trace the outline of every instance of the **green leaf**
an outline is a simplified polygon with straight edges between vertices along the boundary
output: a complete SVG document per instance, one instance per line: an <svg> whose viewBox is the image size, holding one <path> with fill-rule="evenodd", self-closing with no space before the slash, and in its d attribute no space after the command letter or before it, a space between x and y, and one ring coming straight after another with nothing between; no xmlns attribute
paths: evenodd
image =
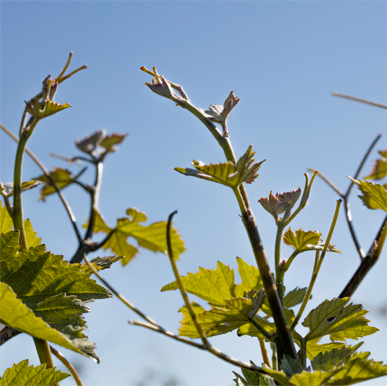
<svg viewBox="0 0 387 386"><path fill-rule="evenodd" d="M349 360L351 355L364 343L360 341L360 343L353 347L348 345L343 347L334 349L323 353L319 353L316 357L315 356L311 362L314 371L324 371L331 370L335 366L339 364L344 364L348 360Z"/></svg>
<svg viewBox="0 0 387 386"><path fill-rule="evenodd" d="M304 231L301 229L297 230L294 234L290 227L283 237L285 243L295 249L297 253L313 250L323 250L325 245L320 237L321 233L314 231ZM327 251L341 253L334 245L330 243L328 247Z"/></svg>
<svg viewBox="0 0 387 386"><path fill-rule="evenodd" d="M87 341L87 337L81 331L86 328L80 314L89 310L83 302L112 297L109 291L99 285L95 281L90 279L90 273L85 273L82 267L78 264L70 264L63 260L63 256L57 256L45 251L45 245L41 245L24 250L18 253L18 232L13 231L6 234L2 234L0 247L2 251L0 259L1 268L0 273L0 281L7 283L22 301L33 311L45 321L56 328L72 341L73 345L77 347L86 355L97 359L93 344Z"/></svg>
<svg viewBox="0 0 387 386"><path fill-rule="evenodd" d="M293 386L293 385L282 370L280 371L270 369L269 367L264 364L263 367L266 373L272 377L275 380L282 386Z"/></svg>
<svg viewBox="0 0 387 386"><path fill-rule="evenodd" d="M104 245L104 250L110 248L112 252L125 257L120 260L123 265L128 264L136 255L139 252L137 248L127 242L128 237L132 237L137 240L138 245L154 252L158 252L167 253L166 230L167 222L158 222L147 225L142 225L139 223L147 220L146 214L135 208L130 208L126 211L128 218L118 218L116 228L109 227L100 213L96 211L95 222L95 232L102 232L108 234L114 229L114 233ZM174 258L178 259L181 253L185 251L184 243L176 229L172 227L171 232L172 249L174 254ZM83 227L87 228L87 222Z"/></svg>
<svg viewBox="0 0 387 386"><path fill-rule="evenodd" d="M55 168L54 166L54 171L50 172L50 176L54 181L60 190L73 183L73 177L70 171L66 169L60 168ZM56 192L54 188L50 183L49 178L44 174L35 178L45 183L41 191L40 196L40 200L45 201L45 197L52 194Z"/></svg>
<svg viewBox="0 0 387 386"><path fill-rule="evenodd" d="M250 146L246 152L238 161L236 165L230 162L225 163L205 165L202 161L193 161L193 165L196 169L184 168L175 168L175 170L185 175L204 179L225 185L234 189L244 182L248 183L252 183L258 176L257 172L261 165L264 161L254 164L254 157L255 152L252 151L252 146Z"/></svg>
<svg viewBox="0 0 387 386"><path fill-rule="evenodd" d="M236 329L249 322L249 318L248 314L253 310L252 300L244 298L233 298L224 301L225 304L224 308L212 308L211 310L202 312L197 315L197 318L199 323L207 337L209 337L224 334ZM196 331L196 329L193 331L192 327L195 327L191 319L180 327L179 334L181 336L187 336L193 338L199 337L199 335ZM182 321L186 320L187 311L184 305L183 309L179 310L185 317Z"/></svg>
<svg viewBox="0 0 387 386"><path fill-rule="evenodd" d="M347 362L344 366L341 366L339 371L334 375L333 380L331 380L326 384L334 386L349 385L372 379L380 377L387 375L387 366L383 365L382 366L382 362L376 362L372 360L367 359L370 353L362 353L356 354L351 358Z"/></svg>
<svg viewBox="0 0 387 386"><path fill-rule="evenodd" d="M116 151L114 145L117 145L121 143L125 138L128 134L123 134L123 135L115 133L114 134L108 135L104 137L100 143L100 146L104 147L107 150L111 152L112 152Z"/></svg>
<svg viewBox="0 0 387 386"><path fill-rule="evenodd" d="M50 386L70 376L70 374L64 373L60 371L53 368L46 369L46 364L42 364L39 366L35 367L32 365L28 367L28 361L27 359L13 365L12 368L6 369L0 381L0 386L27 386L31 385L38 386Z"/></svg>
<svg viewBox="0 0 387 386"><path fill-rule="evenodd" d="M373 210L377 209L381 209L387 213L387 192L386 188L382 185L378 184L368 181L358 181L349 177L359 188L364 195L359 197L363 202L366 207Z"/></svg>
<svg viewBox="0 0 387 386"><path fill-rule="evenodd" d="M42 119L49 116L54 114L69 107L71 107L71 105L67 103L63 104L61 104L54 102L50 100L45 101L44 106L43 108L41 104L37 98L35 98L29 103L25 102L26 104L26 109L28 113L39 119Z"/></svg>
<svg viewBox="0 0 387 386"><path fill-rule="evenodd" d="M39 317L35 316L32 310L27 307L17 296L11 288L5 283L0 283L0 299L1 301L0 316L1 323L38 338L52 342L71 350L80 354L85 355L78 346L62 333L51 327Z"/></svg>
<svg viewBox="0 0 387 386"><path fill-rule="evenodd" d="M195 273L188 273L186 277L181 277L186 291L203 299L209 302L212 307L221 307L225 305L224 300L236 297L243 297L244 293L253 290L258 290L262 288L262 281L258 269L245 263L241 258L237 258L238 266L238 270L242 280L241 284L236 285L234 281L235 279L234 270L218 261L216 270L203 268L199 267L199 272ZM177 282L173 282L164 286L160 291L165 291L178 289Z"/></svg>
<svg viewBox="0 0 387 386"><path fill-rule="evenodd" d="M13 227L13 223L12 219L9 214L5 205L3 206L2 207L2 203L0 200L0 233L5 233L11 231Z"/></svg>
<svg viewBox="0 0 387 386"><path fill-rule="evenodd" d="M283 302L285 308L290 308L295 306L301 303L303 300L306 293L307 289L306 287L301 289L297 287L295 289L285 295Z"/></svg>
<svg viewBox="0 0 387 386"><path fill-rule="evenodd" d="M307 357L311 360L315 358L318 354L323 353L336 349L340 348L345 347L345 344L340 342L336 342L323 344L318 344L320 338L316 338L318 339L308 340L307 343ZM299 341L298 343L296 339L297 344L299 344Z"/></svg>
<svg viewBox="0 0 387 386"><path fill-rule="evenodd" d="M233 380L238 384L236 385L247 386L276 386L276 384L274 380L270 377L266 375L250 370L243 368L241 368L242 373L245 378L244 378L235 372L233 372L236 376L238 378ZM254 364L251 360L250 363L254 365ZM240 383L237 382L238 379Z"/></svg>
<svg viewBox="0 0 387 386"><path fill-rule="evenodd" d="M249 323L242 326L238 329L237 334L238 336L242 336L246 335L254 337L258 337L259 339L263 339L267 340L262 334L253 324ZM272 323L258 316L254 317L255 322L257 323L270 334L275 334L276 330L274 323Z"/></svg>
<svg viewBox="0 0 387 386"><path fill-rule="evenodd" d="M26 235L27 243L28 247L32 247L35 246L40 245L41 241L41 238L39 238L38 239L37 234L32 227L31 223L29 219L26 219L24 222L25 231Z"/></svg>
<svg viewBox="0 0 387 386"><path fill-rule="evenodd" d="M380 180L387 176L387 150L383 150L385 151L378 151L381 156L381 158L376 160L373 166L373 168L370 175L369 175L363 178L366 179Z"/></svg>
<svg viewBox="0 0 387 386"><path fill-rule="evenodd" d="M344 298L342 299L334 299L330 301L326 300L310 312L302 324L311 330L306 337L309 341L326 335L330 335L331 339L342 341L348 338L353 339L375 333L379 329L367 326L369 321L363 315L369 312L362 309L361 305L351 305L346 306L350 298Z"/></svg>
<svg viewBox="0 0 387 386"><path fill-rule="evenodd" d="M9 197L13 195L13 182L7 182L9 183L0 184L0 194L4 196L5 197ZM23 182L21 186L22 192L32 189L40 185L42 181L38 181L32 180L31 181L27 181Z"/></svg>
<svg viewBox="0 0 387 386"><path fill-rule="evenodd" d="M218 261L216 270L203 268L199 267L199 272L195 273L188 273L186 277L184 276L181 277L183 283L186 291L203 299L209 302L212 307L220 307L225 306L225 300L230 299L237 296L236 291L237 287L234 282L234 269L230 269L230 267L223 264L222 262ZM162 287L161 291L164 291L178 288L174 282ZM243 295L242 291L239 295Z"/></svg>
<svg viewBox="0 0 387 386"><path fill-rule="evenodd" d="M302 369L301 365L299 361L294 359L288 355L286 354L285 354L280 364L280 369L290 378L295 374L301 373Z"/></svg>
<svg viewBox="0 0 387 386"><path fill-rule="evenodd" d="M90 262L97 271L106 269L110 268L112 264L122 259L124 257L122 256L109 256L105 257L97 257L91 260L90 261ZM85 263L80 264L81 267L83 272L92 274L93 273L94 273L92 269Z"/></svg>

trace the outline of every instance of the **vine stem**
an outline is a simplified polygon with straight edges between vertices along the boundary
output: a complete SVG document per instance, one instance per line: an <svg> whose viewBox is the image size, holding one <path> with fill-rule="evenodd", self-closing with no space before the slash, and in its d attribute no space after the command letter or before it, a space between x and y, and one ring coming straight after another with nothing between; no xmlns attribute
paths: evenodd
<svg viewBox="0 0 387 386"><path fill-rule="evenodd" d="M58 351L54 348L55 347L50 346L49 347L51 351L56 357L59 360L63 363L65 367L69 370L73 377L77 385L78 386L82 386L82 384L78 374L77 373L75 369L67 359Z"/></svg>
<svg viewBox="0 0 387 386"><path fill-rule="evenodd" d="M342 98L351 100L356 101L374 106L382 108L387 109L387 105L385 105L377 103L362 99L346 95L337 93L332 93L332 96L340 97Z"/></svg>
<svg viewBox="0 0 387 386"><path fill-rule="evenodd" d="M208 346L210 345L201 327L188 296L183 283L180 276L176 263L174 259L170 234L171 230L171 225L173 216L178 212L175 211L169 215L167 226L167 239L168 255L173 271L175 277L179 287L179 289L192 320L200 337L202 341L204 346Z"/></svg>
<svg viewBox="0 0 387 386"><path fill-rule="evenodd" d="M313 288L326 253L332 236L334 231L338 216L340 207L342 201L340 198L337 202L334 215L328 235L320 258L319 255L319 251L316 251L316 257L311 280L309 286L305 295L301 306L293 322L290 327L290 331L293 331L301 317L303 313L310 298Z"/></svg>

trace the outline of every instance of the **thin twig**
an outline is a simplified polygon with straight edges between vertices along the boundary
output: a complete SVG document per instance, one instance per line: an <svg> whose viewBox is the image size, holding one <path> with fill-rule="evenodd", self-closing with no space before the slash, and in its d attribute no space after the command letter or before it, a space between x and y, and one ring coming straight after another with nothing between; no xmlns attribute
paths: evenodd
<svg viewBox="0 0 387 386"><path fill-rule="evenodd" d="M365 257L361 262L359 267L353 275L348 283L339 296L339 298L351 297L367 274L373 266L377 261L380 255L383 244L386 237L387 223L387 216L386 216L371 246L369 251Z"/></svg>
<svg viewBox="0 0 387 386"><path fill-rule="evenodd" d="M315 173L317 172L319 177L327 183L340 197L344 198L344 194L324 175L316 170L310 168L306 169L311 172Z"/></svg>
<svg viewBox="0 0 387 386"><path fill-rule="evenodd" d="M129 301L123 296L120 294L105 280L85 256L85 261L88 266L93 272L103 283L110 291L128 307L138 315L152 325L157 326L159 325L154 321L154 320L147 316L138 309Z"/></svg>
<svg viewBox="0 0 387 386"><path fill-rule="evenodd" d="M167 236L166 234L167 241L168 255L173 271L174 275L179 287L179 289L185 303L187 309L189 313L197 331L204 345L208 347L209 343L202 329L188 296L183 283L180 276L175 260L174 260L172 247L170 233L171 229L171 225L173 216L178 212L174 210L174 212L170 214L168 218L167 229Z"/></svg>
<svg viewBox="0 0 387 386"><path fill-rule="evenodd" d="M206 345L196 343L180 337L170 332L142 322L134 321L128 321L132 325L136 325L144 327L167 336L178 341L198 348L209 352L221 359L227 362L236 366L244 368L249 370L258 372L266 375L267 374L262 367L260 367L244 362L240 361L225 354L220 351L213 346L209 345L210 346L204 346Z"/></svg>
<svg viewBox="0 0 387 386"><path fill-rule="evenodd" d="M50 345L50 349L53 354L59 359L70 372L72 375L77 385L78 386L82 386L82 384L78 374L77 373L75 369L71 364L63 355L54 348L51 346Z"/></svg>
<svg viewBox="0 0 387 386"><path fill-rule="evenodd" d="M362 99L354 97L341 94L337 93L332 93L332 97L333 96L339 97L351 100L356 101L374 106L382 108L387 109L387 106L382 104L377 103Z"/></svg>
<svg viewBox="0 0 387 386"><path fill-rule="evenodd" d="M82 240L80 233L77 226L76 219L73 213L71 208L66 199L50 175L48 170L37 157L33 152L26 147L25 151L33 160L47 177L49 179L50 183L54 188L58 194L65 208L73 227L74 231L76 234L78 241ZM0 128L11 137L14 141L18 143L19 139L7 128L2 124L0 122Z"/></svg>

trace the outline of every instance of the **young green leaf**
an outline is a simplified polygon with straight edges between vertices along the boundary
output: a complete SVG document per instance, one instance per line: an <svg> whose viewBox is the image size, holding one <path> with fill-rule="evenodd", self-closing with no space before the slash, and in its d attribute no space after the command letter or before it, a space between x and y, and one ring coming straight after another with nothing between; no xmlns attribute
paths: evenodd
<svg viewBox="0 0 387 386"><path fill-rule="evenodd" d="M224 334L236 329L249 322L249 314L254 308L251 299L241 298L234 298L223 301L225 302L224 308L212 308L211 310L200 313L197 316L198 321L204 333L208 337ZM188 336L192 338L196 338L200 335L190 327L194 327L192 320L188 320L184 325L183 323L179 331L179 336ZM187 311L183 308L185 310L180 310L183 314L187 315ZM186 316L185 318L182 320L186 320Z"/></svg>
<svg viewBox="0 0 387 386"><path fill-rule="evenodd" d="M212 307L221 307L225 305L224 300L236 297L243 297L245 292L253 290L260 290L263 286L259 271L256 267L246 264L241 258L237 258L238 266L238 270L242 280L241 284L235 285L235 279L234 270L218 261L216 270L203 268L199 267L199 272L195 273L190 273L185 277L181 277L187 292L197 296L209 302ZM173 282L164 286L161 291L175 290L178 289L177 282Z"/></svg>
<svg viewBox="0 0 387 386"><path fill-rule="evenodd" d="M13 223L12 219L9 214L5 205L3 206L2 207L2 203L0 200L0 233L5 233L11 231L13 227Z"/></svg>
<svg viewBox="0 0 387 386"><path fill-rule="evenodd" d="M258 176L257 172L261 165L264 161L254 164L254 157L253 159L254 153L251 145L242 157L238 161L236 165L230 162L218 164L205 165L202 161L193 161L193 165L196 169L184 168L175 168L175 170L185 175L204 179L225 185L234 189L244 182L248 183L252 183Z"/></svg>
<svg viewBox="0 0 387 386"><path fill-rule="evenodd" d="M73 177L70 171L66 169L60 168L55 168L54 166L54 171L50 172L50 176L54 181L60 190L73 183ZM41 190L40 199L41 200L45 201L45 197L52 194L56 192L54 188L50 183L49 178L44 174L35 178L35 179L44 182L44 186Z"/></svg>
<svg viewBox="0 0 387 386"><path fill-rule="evenodd" d="M302 368L300 363L299 361L292 358L286 354L285 354L280 364L280 369L286 374L288 378L291 378L294 374L298 374L302 372Z"/></svg>
<svg viewBox="0 0 387 386"><path fill-rule="evenodd" d="M90 136L86 136L81 140L75 140L75 144L78 149L83 152L87 154L93 155L94 152L97 148L102 140L102 139L106 134L106 130L104 129L100 129L102 130L98 130L91 135Z"/></svg>
<svg viewBox="0 0 387 386"><path fill-rule="evenodd" d="M300 229L295 232L293 232L290 227L283 237L285 243L295 249L297 253L313 250L323 250L325 245L320 237L321 233L314 231L304 231ZM332 252L341 253L334 245L330 243L328 247L327 251Z"/></svg>
<svg viewBox="0 0 387 386"><path fill-rule="evenodd" d="M36 367L32 365L28 367L28 361L27 359L13 365L12 368L5 369L4 375L0 378L0 386L30 385L43 386L50 386L70 376L70 374L64 373L60 371L53 368L46 369L46 364L42 364Z"/></svg>
<svg viewBox="0 0 387 386"><path fill-rule="evenodd" d="M303 300L306 293L307 289L306 287L301 289L297 287L295 289L291 291L286 294L283 300L283 304L285 308L290 308L295 306L301 303Z"/></svg>
<svg viewBox="0 0 387 386"><path fill-rule="evenodd" d="M237 334L238 336L242 336L246 335L254 337L258 337L259 339L263 339L267 340L263 335L253 324L249 323L242 326L238 329ZM258 324L265 330L270 334L275 334L276 330L274 323L272 323L258 316L257 315L254 319L257 324Z"/></svg>
<svg viewBox="0 0 387 386"><path fill-rule="evenodd" d="M61 104L48 100L44 102L43 108L42 105L36 97L29 103L25 102L26 104L26 110L33 116L39 119L42 119L49 116L54 114L71 106L71 105L67 103Z"/></svg>
<svg viewBox="0 0 387 386"><path fill-rule="evenodd" d="M24 222L25 231L26 235L27 243L28 247L31 247L40 245L41 241L41 238L37 237L37 233L32 227L32 225L29 219L26 219Z"/></svg>
<svg viewBox="0 0 387 386"><path fill-rule="evenodd" d="M334 299L330 301L326 300L310 312L302 324L311 330L306 337L309 341L326 335L330 335L332 340L336 340L343 341L348 338L354 339L375 333L379 329L368 326L368 321L363 315L369 312L362 309L362 305L355 305L351 304L346 306L350 298L345 298L341 299Z"/></svg>
<svg viewBox="0 0 387 386"><path fill-rule="evenodd" d="M7 182L9 183L0 184L0 194L5 197L9 197L13 195L13 182ZM27 181L23 182L21 186L22 192L32 189L40 185L42 181L38 181L32 180L31 181Z"/></svg>
<svg viewBox="0 0 387 386"><path fill-rule="evenodd" d="M375 210L376 209L381 209L387 213L387 192L386 188L382 185L370 182L371 181L360 181L353 179L349 177L359 188L363 194L363 196L359 196L363 203L367 208Z"/></svg>
<svg viewBox="0 0 387 386"><path fill-rule="evenodd" d="M112 229L108 226L100 213L96 211L94 232L102 232L107 234L114 230L113 234L103 246L104 250L110 248L112 252L125 257L121 259L121 264L125 265L134 258L139 251L137 248L127 242L128 237L132 237L137 240L138 245L154 252L159 252L166 253L167 249L166 234L166 230L167 222L158 222L147 225L139 224L147 220L146 215L135 208L129 208L126 212L128 217L118 219L116 227ZM180 254L185 251L184 243L176 229L172 227L171 234L172 247L175 259L178 259ZM88 223L83 226L87 227Z"/></svg>
<svg viewBox="0 0 387 386"><path fill-rule="evenodd" d="M316 338L318 339L308 340L307 343L307 357L311 360L315 358L318 354L327 352L344 347L345 347L345 344L340 342L335 342L323 344L318 344L318 343L321 338ZM299 342L295 339L296 342L299 346Z"/></svg>
<svg viewBox="0 0 387 386"><path fill-rule="evenodd" d="M387 176L387 150L383 150L385 151L378 151L381 156L382 157L376 160L375 161L371 174L363 178L365 179L380 180Z"/></svg>

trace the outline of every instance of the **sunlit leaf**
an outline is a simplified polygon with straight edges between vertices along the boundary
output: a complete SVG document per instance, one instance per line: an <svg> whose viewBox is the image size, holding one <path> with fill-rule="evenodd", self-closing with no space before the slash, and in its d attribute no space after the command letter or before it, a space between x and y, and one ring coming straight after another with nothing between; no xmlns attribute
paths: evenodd
<svg viewBox="0 0 387 386"><path fill-rule="evenodd" d="M11 217L8 212L6 206L2 206L2 202L0 200L0 233L6 233L12 230L13 226L13 222Z"/></svg>
<svg viewBox="0 0 387 386"><path fill-rule="evenodd" d="M307 357L311 360L317 356L318 354L328 352L334 349L345 347L345 344L340 342L335 342L323 344L318 344L320 338L316 338L318 339L308 340L307 343ZM296 341L298 345L300 343Z"/></svg>
<svg viewBox="0 0 387 386"><path fill-rule="evenodd" d="M369 353L362 353L356 354L347 361L344 366L340 366L340 370L334 375L333 380L328 381L327 385L338 386L345 385L349 385L372 379L380 377L387 375L387 366L383 365L382 366L382 362L377 362L373 360L368 360Z"/></svg>
<svg viewBox="0 0 387 386"><path fill-rule="evenodd" d="M45 101L44 108L37 98L35 98L29 102L31 103L24 102L26 103L26 109L28 113L39 119L45 118L69 107L71 107L71 105L67 103L61 104L54 102L50 100Z"/></svg>
<svg viewBox="0 0 387 386"><path fill-rule="evenodd" d="M242 326L238 329L237 334L239 336L248 335L254 337L258 337L259 339L263 339L268 340L262 334L253 324L249 323ZM253 319L270 334L275 334L276 330L274 323L272 323L258 316L257 316Z"/></svg>
<svg viewBox="0 0 387 386"><path fill-rule="evenodd" d="M103 138L100 144L100 146L104 147L107 150L111 152L117 151L115 150L117 149L113 146L120 144L128 134L121 134L113 133L115 134L108 135Z"/></svg>
<svg viewBox="0 0 387 386"><path fill-rule="evenodd" d="M70 376L70 374L64 373L60 371L53 368L46 369L46 364L42 364L36 367L32 365L28 367L28 361L27 359L20 362L5 370L4 374L1 378L0 382L0 386L16 386L14 385L23 386L31 385L38 386L50 386Z"/></svg>
<svg viewBox="0 0 387 386"><path fill-rule="evenodd" d="M310 329L306 339L312 340L326 335L330 335L332 340L337 340L342 341L348 338L353 339L375 333L379 329L368 326L368 321L364 316L368 311L362 309L362 305L355 305L351 304L346 306L350 298L344 298L342 299L334 299L330 301L326 300L310 312L302 324Z"/></svg>
<svg viewBox="0 0 387 386"><path fill-rule="evenodd" d="M167 253L167 243L166 238L167 222L158 222L147 225L139 224L147 220L146 214L135 208L129 208L126 212L128 217L118 219L117 224L115 228L110 228L106 223L100 212L95 212L95 219L94 232L102 232L107 234L114 230L113 234L103 246L104 250L110 248L112 252L118 255L124 256L121 260L121 264L125 265L134 258L138 252L138 249L127 241L128 237L132 237L137 241L138 245L154 252L158 252ZM171 235L172 249L175 259L178 259L181 253L185 251L184 243L180 236L175 228L171 227ZM82 226L87 229L88 222Z"/></svg>
<svg viewBox="0 0 387 386"><path fill-rule="evenodd" d="M198 321L204 332L208 337L224 334L236 329L249 322L249 312L253 310L253 305L251 299L241 298L233 298L224 301L225 305L224 308L212 308L211 310L200 313L197 316ZM194 326L192 320L190 320L182 325L179 331L179 335L183 336L188 336L192 338L196 338L200 335L196 332L195 336L191 336L195 333L190 327L187 335L186 335L187 331L185 330L185 326ZM183 314L188 314L185 309Z"/></svg>
<svg viewBox="0 0 387 386"><path fill-rule="evenodd" d="M18 232L13 231L1 235L0 280L9 285L19 298L33 311L51 326L55 326L59 331L72 341L73 345L77 347L86 355L97 359L93 345L82 332L86 327L81 314L88 311L88 307L83 303L99 299L107 298L112 296L109 291L97 284L94 280L90 279L90 273L85 273L79 264L71 264L63 260L63 256L57 256L45 251L45 245L41 245L18 252Z"/></svg>
<svg viewBox="0 0 387 386"><path fill-rule="evenodd" d="M66 169L60 168L55 168L54 166L54 171L50 172L50 176L54 181L57 186L60 190L73 183L73 177L70 171ZM45 197L52 194L56 192L54 187L52 186L48 177L44 174L35 178L45 183L41 190L40 199L41 200L45 201Z"/></svg>
<svg viewBox="0 0 387 386"><path fill-rule="evenodd" d="M193 161L193 165L196 169L184 168L175 168L176 171L186 175L204 179L228 186L234 189L244 182L248 183L252 183L258 176L257 172L261 165L264 161L254 164L254 157L255 152L252 151L252 146L250 146L246 152L238 161L236 166L230 162L218 164L205 165L202 161Z"/></svg>
<svg viewBox="0 0 387 386"><path fill-rule="evenodd" d="M37 234L32 227L31 223L29 219L26 219L24 222L25 231L27 243L28 247L32 247L35 246L40 245L41 241L41 238L37 237Z"/></svg>
<svg viewBox="0 0 387 386"><path fill-rule="evenodd" d="M380 180L387 176L387 150L383 150L385 151L378 151L381 156L382 157L374 161L374 164L370 175L369 175L363 178L366 179Z"/></svg>
<svg viewBox="0 0 387 386"><path fill-rule="evenodd" d="M331 369L339 364L345 364L346 361L350 359L350 356L364 343L360 341L360 343L353 347L348 345L343 347L334 349L323 353L319 353L311 362L314 371L315 370L322 371L326 371Z"/></svg>
<svg viewBox="0 0 387 386"><path fill-rule="evenodd" d="M349 177L359 188L363 194L362 196L359 196L365 206L370 209L381 209L387 213L387 192L386 188L382 185L378 184L368 181L355 180Z"/></svg>
<svg viewBox="0 0 387 386"><path fill-rule="evenodd" d="M285 243L293 248L298 252L310 251L311 250L323 250L325 245L320 237L321 233L314 231L304 231L300 229L295 232L293 232L290 227L283 237ZM334 245L330 243L328 247L327 251L341 253Z"/></svg>
<svg viewBox="0 0 387 386"><path fill-rule="evenodd" d="M293 307L302 302L306 293L307 289L306 287L301 289L297 287L295 289L291 291L286 294L283 300L283 304L285 308L289 308Z"/></svg>
<svg viewBox="0 0 387 386"><path fill-rule="evenodd" d="M27 307L17 296L11 288L5 283L0 283L0 298L1 302L0 315L1 322L6 325L33 336L42 339L52 342L78 353L85 355L77 345L72 343L70 339L60 332L51 327L39 317L35 316L32 310Z"/></svg>
<svg viewBox="0 0 387 386"><path fill-rule="evenodd" d="M0 188L1 192L0 192L2 196L8 197L12 196L14 192L13 189L13 182L9 182L7 183L2 184L2 189L0 185ZM22 192L32 189L40 185L42 181L38 181L32 180L31 181L27 181L23 182L21 186Z"/></svg>

